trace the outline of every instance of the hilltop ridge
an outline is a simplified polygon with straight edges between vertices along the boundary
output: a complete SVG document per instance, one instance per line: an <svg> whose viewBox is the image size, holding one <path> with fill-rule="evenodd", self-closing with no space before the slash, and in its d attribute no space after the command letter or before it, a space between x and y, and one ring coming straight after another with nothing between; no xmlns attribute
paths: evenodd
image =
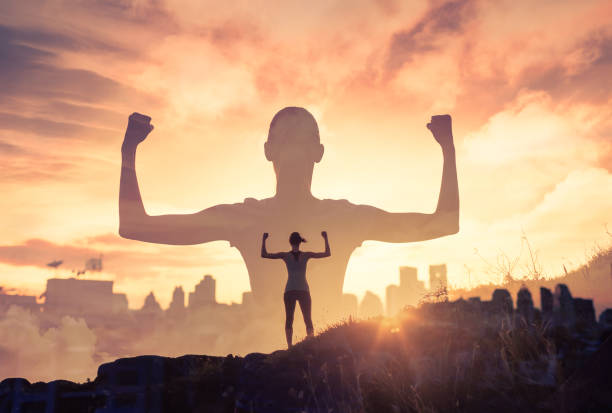
<svg viewBox="0 0 612 413"><path fill-rule="evenodd" d="M557 277L545 278L534 272L525 278L518 278L508 275L504 278L504 282L500 284L484 284L469 289L463 288L450 290L449 294L452 299L467 298L475 296L483 298L490 297L496 288L504 288L508 290L514 295L524 286L531 290L535 290L540 287L553 289L556 284L566 284L575 295L592 298L594 301L596 313L599 314L607 308L612 308L612 246L605 249L601 249L590 257L588 261L577 268ZM537 306L541 305L538 297Z"/></svg>
<svg viewBox="0 0 612 413"><path fill-rule="evenodd" d="M189 355L176 358L148 356L120 359L100 366L95 380L80 384L64 381L31 384L23 379L6 379L0 383L0 413L16 408L30 412L190 412L449 412L517 411L554 412L606 411L612 402L607 386L612 377L609 362L612 356L612 316L595 323L594 314L580 314L572 304L591 300L572 298L567 287L557 286L550 310L534 308L525 298L524 289L515 307L511 296L504 290L497 290L491 301L463 300L427 303L417 308L406 308L396 317L356 321L351 319L330 327L313 338L302 341L289 350L280 350L269 354L251 353L244 357Z"/></svg>

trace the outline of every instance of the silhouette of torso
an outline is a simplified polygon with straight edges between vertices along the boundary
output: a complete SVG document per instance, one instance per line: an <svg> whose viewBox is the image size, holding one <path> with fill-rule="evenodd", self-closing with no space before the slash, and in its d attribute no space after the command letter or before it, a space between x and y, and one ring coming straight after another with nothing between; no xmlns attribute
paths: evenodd
<svg viewBox="0 0 612 413"><path fill-rule="evenodd" d="M364 226L368 207L364 205L355 205L345 200L316 199L289 209L273 198L259 200L248 198L242 203L215 206L218 218L224 218L218 224L226 229L227 240L240 251L248 270L251 288L254 299L261 304L277 304L281 299L287 280L287 269L282 259L270 260L261 258L261 234L265 232L271 233L266 246L269 252L289 251L288 237L294 231L299 232L308 242L300 246L303 251L324 251L324 242L320 234L323 229L328 232L332 255L324 259L313 259L308 261L307 280L310 288L315 314L325 314L327 318L332 318L341 312L342 291L347 264L352 253L363 241L360 229Z"/></svg>
<svg viewBox="0 0 612 413"><path fill-rule="evenodd" d="M436 238L456 233L459 228L459 202L451 119L449 115L433 116L427 126L443 149L444 163L438 205L434 214L406 213L390 213L368 205L355 205L345 200L317 199L311 196L310 188L314 165L322 159L324 147L320 144L318 128L314 117L303 108L287 107L278 112L271 122L269 136L264 146L265 158L272 162L277 180L276 197L260 200L248 198L241 203L217 205L195 214L148 216L142 203L135 172L136 147L151 131L150 117L135 113L131 115L122 148L122 165L119 208L120 224L119 232L123 237L150 242L177 245L190 245L225 239L240 251L248 270L253 299L262 307L282 309L282 295L287 279L287 269L282 259L262 259L261 254L261 238L263 233L269 233L268 252L284 252L289 250L288 236L295 230L310 242L302 245L302 250L320 252L325 248L320 231L328 231L331 257L310 260L306 274L312 298L313 316L324 314L326 320L332 320L341 314L343 283L348 262L353 251L366 239L390 242L413 242Z"/></svg>
<svg viewBox="0 0 612 413"><path fill-rule="evenodd" d="M290 291L309 291L309 287L306 278L306 270L309 259L307 255L302 251L292 251L284 256L283 259L287 269L287 277L288 277L285 289L285 292Z"/></svg>

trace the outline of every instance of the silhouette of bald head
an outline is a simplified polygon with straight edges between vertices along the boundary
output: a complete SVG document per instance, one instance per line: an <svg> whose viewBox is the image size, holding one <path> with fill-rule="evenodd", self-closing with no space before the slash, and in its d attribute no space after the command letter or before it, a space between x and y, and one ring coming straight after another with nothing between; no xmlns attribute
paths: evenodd
<svg viewBox="0 0 612 413"><path fill-rule="evenodd" d="M265 144L265 152L266 158L276 164L285 162L293 164L300 163L313 164L320 161L324 151L324 147L320 143L319 131L317 123L312 114L305 109L300 107L285 107L274 116L271 122L267 141Z"/></svg>

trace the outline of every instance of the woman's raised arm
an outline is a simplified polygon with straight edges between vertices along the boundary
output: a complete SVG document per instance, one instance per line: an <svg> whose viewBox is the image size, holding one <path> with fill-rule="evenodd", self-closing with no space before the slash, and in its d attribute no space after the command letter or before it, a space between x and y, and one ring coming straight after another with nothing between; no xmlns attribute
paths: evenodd
<svg viewBox="0 0 612 413"><path fill-rule="evenodd" d="M274 253L268 253L266 249L266 240L270 234L264 232L262 240L261 256L262 258L275 259L279 259L284 257L285 253L284 252Z"/></svg>
<svg viewBox="0 0 612 413"><path fill-rule="evenodd" d="M323 252L317 253L313 252L309 252L308 255L311 258L322 258L329 257L331 254L328 238L326 231L322 231L321 234L324 239L325 243L325 251Z"/></svg>

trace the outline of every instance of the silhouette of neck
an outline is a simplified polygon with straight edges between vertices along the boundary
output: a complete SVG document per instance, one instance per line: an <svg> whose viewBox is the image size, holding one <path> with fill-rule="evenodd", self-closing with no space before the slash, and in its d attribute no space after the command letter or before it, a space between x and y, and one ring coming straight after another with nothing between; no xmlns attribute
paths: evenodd
<svg viewBox="0 0 612 413"><path fill-rule="evenodd" d="M294 170L286 170L282 172L275 168L276 175L277 179L275 199L282 202L290 204L298 204L302 202L307 202L315 199L311 192L311 186L313 170L313 166L309 168L300 171Z"/></svg>

